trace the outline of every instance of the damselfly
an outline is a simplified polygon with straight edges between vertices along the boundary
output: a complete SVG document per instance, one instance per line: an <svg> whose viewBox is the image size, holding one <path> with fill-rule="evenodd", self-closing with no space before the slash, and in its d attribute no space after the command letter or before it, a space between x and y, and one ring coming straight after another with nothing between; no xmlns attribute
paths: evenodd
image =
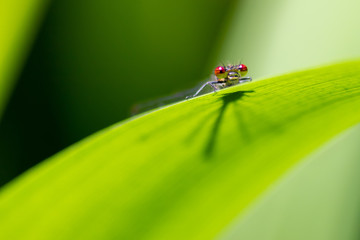
<svg viewBox="0 0 360 240"><path fill-rule="evenodd" d="M237 65L223 65L216 67L212 76L212 80L208 81L202 85L193 95L187 95L195 91L194 89L189 90L177 93L173 95L161 98L151 101L134 105L132 109L132 115L139 113L158 107L172 103L178 101L191 98L198 96L202 93L206 93L208 91L205 91L207 86L211 87L213 92L216 92L217 90L240 84L246 82L252 81L252 77L243 77L247 74L248 70L247 66L243 64Z"/></svg>

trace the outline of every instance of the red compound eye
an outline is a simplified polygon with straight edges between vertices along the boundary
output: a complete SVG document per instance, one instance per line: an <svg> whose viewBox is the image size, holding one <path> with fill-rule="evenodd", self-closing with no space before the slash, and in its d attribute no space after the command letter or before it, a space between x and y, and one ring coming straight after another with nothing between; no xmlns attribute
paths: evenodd
<svg viewBox="0 0 360 240"><path fill-rule="evenodd" d="M222 66L218 66L215 70L214 72L216 76L217 75L222 74L226 72L225 68Z"/></svg>
<svg viewBox="0 0 360 240"><path fill-rule="evenodd" d="M239 70L242 72L247 72L248 70L246 65L242 64L239 65Z"/></svg>

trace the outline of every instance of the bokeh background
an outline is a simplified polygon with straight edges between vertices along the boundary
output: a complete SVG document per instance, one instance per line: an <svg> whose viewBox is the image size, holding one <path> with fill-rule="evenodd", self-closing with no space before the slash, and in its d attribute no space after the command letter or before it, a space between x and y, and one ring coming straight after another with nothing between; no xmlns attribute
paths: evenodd
<svg viewBox="0 0 360 240"><path fill-rule="evenodd" d="M360 22L360 2L356 0L272 0L187 0L175 2L161 0L105 1L83 0L31 0L25 1L0 2L0 185L4 184L32 166L93 133L129 117L131 106L137 103L193 87L211 74L214 67L221 62L244 62L249 68L249 74L256 80L270 76L360 57L360 31L358 26Z"/></svg>

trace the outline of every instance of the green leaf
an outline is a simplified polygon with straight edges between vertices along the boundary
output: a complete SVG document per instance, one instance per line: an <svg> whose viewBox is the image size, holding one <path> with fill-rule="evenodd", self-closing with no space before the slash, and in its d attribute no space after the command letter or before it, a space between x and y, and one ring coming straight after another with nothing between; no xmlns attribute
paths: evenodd
<svg viewBox="0 0 360 240"><path fill-rule="evenodd" d="M5 0L0 2L0 117L12 87L14 79L18 76L23 62L36 32L37 26L45 7L47 0L31 0L25 1L15 0L7 1Z"/></svg>
<svg viewBox="0 0 360 240"><path fill-rule="evenodd" d="M58 154L33 169L3 189L0 195L0 238L6 239L210 239L219 234L240 214L246 211L264 191L313 151L338 134L360 122L360 116L357 112L360 105L360 62L350 62L282 76L233 87L166 107L108 128Z"/></svg>
<svg viewBox="0 0 360 240"><path fill-rule="evenodd" d="M243 213L230 226L219 239L242 239L291 240L314 239L318 240L359 239L359 231L360 193L358 189L360 162L359 144L360 140L360 124L354 127L337 137L296 166L291 170L260 197L245 214Z"/></svg>

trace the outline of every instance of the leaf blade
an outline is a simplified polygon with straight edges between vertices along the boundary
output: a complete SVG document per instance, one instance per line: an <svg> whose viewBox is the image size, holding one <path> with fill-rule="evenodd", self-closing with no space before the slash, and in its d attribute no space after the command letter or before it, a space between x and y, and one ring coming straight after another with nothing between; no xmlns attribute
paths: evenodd
<svg viewBox="0 0 360 240"><path fill-rule="evenodd" d="M0 118L7 99L10 94L14 79L19 75L19 71L34 37L37 27L39 21L47 4L47 0L15 1L1 1L0 4Z"/></svg>
<svg viewBox="0 0 360 240"><path fill-rule="evenodd" d="M354 111L360 104L360 62L351 62L282 76L226 89L215 95L211 94L179 103L107 129L53 157L2 191L0 198L0 226L10 230L2 232L13 239L29 236L35 238L52 238L55 231L62 229L61 238L78 238L127 239L131 238L162 239L207 239L215 236L266 189L297 162L337 134L359 122L360 118ZM17 232L12 228L22 226L22 232ZM333 73L334 68L342 70Z"/></svg>

